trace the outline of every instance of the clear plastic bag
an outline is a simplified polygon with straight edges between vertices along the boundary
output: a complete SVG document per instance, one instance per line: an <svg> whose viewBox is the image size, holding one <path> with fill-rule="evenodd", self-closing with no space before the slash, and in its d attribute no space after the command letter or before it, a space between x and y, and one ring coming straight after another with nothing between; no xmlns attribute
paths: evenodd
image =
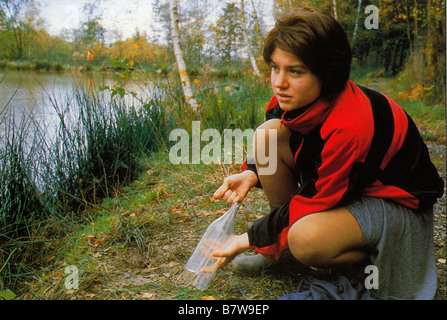
<svg viewBox="0 0 447 320"><path fill-rule="evenodd" d="M234 233L235 218L238 208L238 203L234 203L227 212L209 225L196 248L186 264L183 276L185 280L185 285L193 286L200 290L205 290L217 270L217 260L211 256L211 253L221 244L225 243ZM216 267L212 267L214 263Z"/></svg>

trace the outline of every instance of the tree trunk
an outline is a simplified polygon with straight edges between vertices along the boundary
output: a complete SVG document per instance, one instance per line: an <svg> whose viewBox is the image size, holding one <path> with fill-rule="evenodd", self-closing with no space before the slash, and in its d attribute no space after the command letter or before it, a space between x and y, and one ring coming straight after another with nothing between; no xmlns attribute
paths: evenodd
<svg viewBox="0 0 447 320"><path fill-rule="evenodd" d="M413 51L414 56L415 68L418 72L418 81L423 82L423 77L424 63L425 57L423 53L422 55L421 49L422 45L421 47L419 36L418 15L418 4L417 0L414 0L413 16L414 26L414 53Z"/></svg>
<svg viewBox="0 0 447 320"><path fill-rule="evenodd" d="M337 14L337 9L336 0L333 0L333 6L334 18L337 20L338 19Z"/></svg>
<svg viewBox="0 0 447 320"><path fill-rule="evenodd" d="M413 40L411 36L411 30L410 21L411 21L410 17L411 15L410 11L410 7L407 2L404 6L405 6L406 13L407 19L406 17L407 35L409 43L409 50L411 54L413 51L413 44L414 46Z"/></svg>
<svg viewBox="0 0 447 320"><path fill-rule="evenodd" d="M256 8L254 2L254 0L251 0L253 10L253 14L255 25L255 29L254 31L256 39L255 43L256 51L261 49L263 45L263 37L261 29L261 25L260 25L258 16Z"/></svg>
<svg viewBox="0 0 447 320"><path fill-rule="evenodd" d="M18 59L21 59L23 56L23 50L22 35L22 31L19 26L14 28L14 32L16 43L17 55Z"/></svg>
<svg viewBox="0 0 447 320"><path fill-rule="evenodd" d="M197 101L194 99L192 89L186 69L186 65L183 56L183 52L181 48L180 42L179 31L179 26L178 7L177 0L170 0L170 12L171 28L173 47L176 60L180 77L183 93L186 101L194 111L197 111Z"/></svg>
<svg viewBox="0 0 447 320"><path fill-rule="evenodd" d="M358 6L356 18L354 30L353 35L351 46L353 47L355 42L358 28L358 24L360 16L360 12L362 3L362 0L358 0Z"/></svg>
<svg viewBox="0 0 447 320"><path fill-rule="evenodd" d="M241 27L245 44L247 52L249 56L250 62L254 71L255 75L259 77L261 74L257 66L255 57L251 49L251 46L250 41L248 37L246 26L245 12L243 11L245 10L244 5L244 0L240 0L241 6Z"/></svg>

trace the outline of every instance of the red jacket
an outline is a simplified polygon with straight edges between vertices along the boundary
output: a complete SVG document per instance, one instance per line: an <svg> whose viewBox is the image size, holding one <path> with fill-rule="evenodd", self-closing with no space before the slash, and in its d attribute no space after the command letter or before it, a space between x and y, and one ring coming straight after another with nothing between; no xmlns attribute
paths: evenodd
<svg viewBox="0 0 447 320"><path fill-rule="evenodd" d="M255 222L248 232L251 247L269 258L277 259L287 247L287 234L291 225L305 215L328 210L362 195L390 199L413 209L418 209L433 205L444 192L444 183L430 159L427 148L420 136L412 120L397 103L387 97L369 89L361 88L349 80L346 88L333 104L318 100L297 117L288 118L289 114L280 109L276 98L271 99L266 112L267 118L281 117L282 124L292 130L291 143L300 177L298 182L299 187L288 203ZM369 159L375 157L379 168L375 170Z"/></svg>

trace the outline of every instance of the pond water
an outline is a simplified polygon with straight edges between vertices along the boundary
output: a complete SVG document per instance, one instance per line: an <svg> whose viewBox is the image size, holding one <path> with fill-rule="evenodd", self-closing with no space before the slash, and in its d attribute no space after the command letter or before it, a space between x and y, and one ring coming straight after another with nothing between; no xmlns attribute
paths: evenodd
<svg viewBox="0 0 447 320"><path fill-rule="evenodd" d="M114 73L60 72L61 73L51 72L0 71L0 132L2 136L5 132L6 128L10 127L10 121L13 120L17 128L25 119L31 125L36 125L49 131L57 125L58 119L54 104L56 104L60 107L68 106L72 109L76 109L74 95L74 90L81 88L96 95L103 95L107 98L110 98L110 92L98 90L102 86L114 87ZM150 81L131 81L126 84L126 90L137 92L139 98L144 100L150 99L153 94L154 86ZM130 95L124 97L126 105L141 105L141 102Z"/></svg>
<svg viewBox="0 0 447 320"><path fill-rule="evenodd" d="M106 114L112 97L109 90L99 90L104 85L111 87L115 87L114 75L110 73L82 73L74 72L46 73L15 71L0 72L0 175L11 160L16 161L14 150L24 151L25 159L20 164L25 166L37 187L44 190L46 185L45 176L48 168L52 167L59 156L66 157L69 152L72 157L62 159L61 163L69 167L70 163L76 155L70 153L74 150L71 141L76 145L78 136L78 128L81 111L87 111L82 97L86 95L93 96L101 101L98 106L103 107ZM129 94L124 95L123 101L126 108L139 108L143 102L147 102L155 96L158 98L162 97L157 85L163 79L143 79L142 74L138 80L130 80L125 85L126 91L132 91L137 94L137 98ZM63 147L67 141L68 153L54 154L55 142ZM70 129L62 131L60 116L63 116L64 124ZM74 134L72 140L67 134ZM63 163L66 159L68 164Z"/></svg>

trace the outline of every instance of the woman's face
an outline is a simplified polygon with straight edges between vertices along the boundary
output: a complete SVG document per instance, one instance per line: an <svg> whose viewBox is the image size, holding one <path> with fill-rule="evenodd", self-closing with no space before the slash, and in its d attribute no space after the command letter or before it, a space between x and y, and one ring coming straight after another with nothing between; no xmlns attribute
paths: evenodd
<svg viewBox="0 0 447 320"><path fill-rule="evenodd" d="M292 111L304 107L313 102L320 96L322 85L320 79L310 71L296 55L287 52L277 48L273 52L271 59L271 83L274 93L278 100L282 110L287 111Z"/></svg>

